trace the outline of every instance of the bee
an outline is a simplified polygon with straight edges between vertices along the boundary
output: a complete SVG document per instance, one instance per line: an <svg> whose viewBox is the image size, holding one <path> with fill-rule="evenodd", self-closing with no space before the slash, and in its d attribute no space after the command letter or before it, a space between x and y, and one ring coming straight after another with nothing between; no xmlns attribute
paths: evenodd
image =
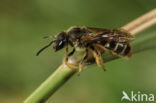
<svg viewBox="0 0 156 103"><path fill-rule="evenodd" d="M110 30L106 29L89 27L83 26L74 26L65 31L61 32L54 37L54 40L53 40L47 45L38 51L36 55L38 56L42 51L50 46L52 46L55 52L58 51L63 48L66 48L66 57L65 61L67 62L69 57L73 55L75 51L84 50L85 50L85 55L81 61L79 65L79 70L78 68L79 74L82 70L85 62L86 62L91 58L95 60L98 66L105 70L102 57L101 55L106 52L109 52L114 55L119 57L130 58L132 55L132 48L130 44L131 41L134 40L134 37L128 32L124 30L120 29L116 29ZM68 45L69 45L74 48L73 49L69 54L68 51Z"/></svg>

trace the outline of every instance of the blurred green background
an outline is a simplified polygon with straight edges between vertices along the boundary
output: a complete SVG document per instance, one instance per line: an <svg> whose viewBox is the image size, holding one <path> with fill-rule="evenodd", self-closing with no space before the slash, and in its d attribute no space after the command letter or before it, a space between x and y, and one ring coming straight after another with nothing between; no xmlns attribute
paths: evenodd
<svg viewBox="0 0 156 103"><path fill-rule="evenodd" d="M57 52L58 53L53 52L51 48L49 48L42 53L39 57L36 57L35 54L40 48L47 44L51 40L41 40L41 37L48 35L55 35L59 32L67 29L71 26L77 25L97 27L106 28L118 28L126 24L132 20L156 7L156 0L1 0L0 3L0 103L20 103L36 88L60 65L65 54L64 50ZM107 68L107 72L103 72L103 70L95 65L83 71L79 77L76 75L72 78L62 87L50 98L49 103L121 103L122 91L124 90L128 92L132 91L136 92L141 91L141 93L152 93L156 94L156 50L152 50L144 52L135 55L129 60L122 59L107 63L105 66ZM150 35L151 32L156 33L155 26L143 32L135 39L145 35Z"/></svg>

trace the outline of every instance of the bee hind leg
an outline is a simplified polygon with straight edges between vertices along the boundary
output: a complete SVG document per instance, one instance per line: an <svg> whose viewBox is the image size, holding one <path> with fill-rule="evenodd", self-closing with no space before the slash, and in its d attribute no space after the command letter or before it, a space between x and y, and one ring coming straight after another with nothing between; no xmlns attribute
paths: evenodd
<svg viewBox="0 0 156 103"><path fill-rule="evenodd" d="M92 52L98 66L102 68L105 72L106 70L104 66L103 60L100 52L96 50L92 47Z"/></svg>
<svg viewBox="0 0 156 103"><path fill-rule="evenodd" d="M84 62L87 60L88 56L88 49L86 49L86 54L82 60L79 64L78 72L78 76L79 76L81 71L83 70Z"/></svg>

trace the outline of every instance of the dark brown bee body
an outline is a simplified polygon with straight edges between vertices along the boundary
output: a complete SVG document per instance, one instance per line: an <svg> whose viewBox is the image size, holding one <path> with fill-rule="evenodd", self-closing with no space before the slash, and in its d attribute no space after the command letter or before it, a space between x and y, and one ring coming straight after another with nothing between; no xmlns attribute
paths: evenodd
<svg viewBox="0 0 156 103"><path fill-rule="evenodd" d="M79 65L79 73L82 69L83 63L87 61L88 61L90 55L92 55L93 59L95 59L98 65L104 69L103 60L101 56L106 51L110 52L114 55L121 57L131 57L132 53L132 49L130 45L130 42L135 38L127 32L123 30L118 29L112 30L97 28L88 27L82 26L76 26L70 28L66 31L60 33L54 37L54 40L44 47L38 51L37 55L39 55L43 50L52 45L54 51L58 51L63 48L66 47L66 61L68 61L68 57L74 54L75 51L78 50L82 49L86 50L86 54L82 60ZM68 51L68 45L70 45L74 48L73 49L69 54Z"/></svg>

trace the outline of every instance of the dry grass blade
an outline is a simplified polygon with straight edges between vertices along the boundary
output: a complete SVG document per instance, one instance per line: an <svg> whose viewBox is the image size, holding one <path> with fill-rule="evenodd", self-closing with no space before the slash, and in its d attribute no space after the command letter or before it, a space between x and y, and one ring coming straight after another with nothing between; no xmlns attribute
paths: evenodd
<svg viewBox="0 0 156 103"><path fill-rule="evenodd" d="M156 9L154 9L149 12L145 14L137 19L136 19L133 21L122 27L124 29L128 31L133 35L135 35L140 32L146 29L155 24L156 24Z"/></svg>

